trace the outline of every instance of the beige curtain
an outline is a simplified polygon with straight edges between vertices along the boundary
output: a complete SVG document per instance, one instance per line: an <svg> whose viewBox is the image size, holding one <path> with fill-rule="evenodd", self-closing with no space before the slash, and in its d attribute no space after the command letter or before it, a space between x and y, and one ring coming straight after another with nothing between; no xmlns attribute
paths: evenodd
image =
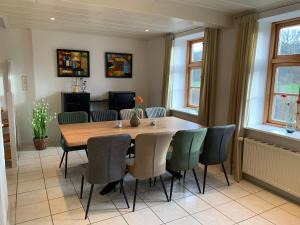
<svg viewBox="0 0 300 225"><path fill-rule="evenodd" d="M172 55L175 35L171 33L167 33L165 39L165 55L164 64L163 77L162 96L162 106L163 106L167 109L168 115L171 106L171 102L172 84L172 78L171 73L172 73L171 69L172 61Z"/></svg>
<svg viewBox="0 0 300 225"><path fill-rule="evenodd" d="M205 28L204 37L204 41L203 64L202 69L201 88L200 92L199 113L199 124L206 126L213 126L215 121L215 113L216 95L217 75L218 53L218 38L219 30L216 28Z"/></svg>
<svg viewBox="0 0 300 225"><path fill-rule="evenodd" d="M229 153L229 157L230 162L226 162L232 166L232 172L234 176L235 180L240 181L242 178L242 154L243 148L244 126L244 120L245 122L247 104L250 82L251 82L252 72L255 56L256 47L258 31L257 14L245 16L239 19L239 24L237 41L236 56L236 60L231 86L231 91L229 109L229 123L233 123L237 125L236 133L233 139L232 147Z"/></svg>

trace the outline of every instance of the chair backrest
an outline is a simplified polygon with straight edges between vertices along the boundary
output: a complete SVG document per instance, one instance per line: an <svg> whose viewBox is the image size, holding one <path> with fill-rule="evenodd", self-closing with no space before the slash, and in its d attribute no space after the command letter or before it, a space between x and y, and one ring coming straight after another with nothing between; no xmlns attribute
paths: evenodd
<svg viewBox="0 0 300 225"><path fill-rule="evenodd" d="M141 134L136 137L135 142L135 156L133 172L134 177L138 179L145 179L161 175L161 174L165 173L166 165L166 157L168 149L172 139L172 133L168 132L163 132L161 133L157 133Z"/></svg>
<svg viewBox="0 0 300 225"><path fill-rule="evenodd" d="M92 118L93 121L95 122L106 121L110 121L117 120L118 118L118 112L115 110L104 110L100 111L91 111L90 114Z"/></svg>
<svg viewBox="0 0 300 225"><path fill-rule="evenodd" d="M199 162L208 165L218 164L223 162L227 159L228 147L230 141L232 137L236 127L236 125L232 124L234 125L219 126L208 128L206 136L204 143L203 153L200 155Z"/></svg>
<svg viewBox="0 0 300 225"><path fill-rule="evenodd" d="M126 158L128 147L130 144L131 139L130 135L124 134L120 135L116 135L101 137L94 137L89 139L87 143L88 153L88 167L86 176L88 181L93 184L104 184L120 180L124 177L126 169Z"/></svg>
<svg viewBox="0 0 300 225"><path fill-rule="evenodd" d="M191 169L195 168L198 164L199 158L200 152L201 154L202 149L201 147L204 141L207 132L207 128L199 128L201 129L189 130L185 130L179 131L174 135L173 140L173 145L172 143L173 148L172 157L169 162L168 167L174 171L182 171Z"/></svg>
<svg viewBox="0 0 300 225"><path fill-rule="evenodd" d="M149 107L151 108L146 108L145 110L147 118L153 118L166 117L166 109L163 107Z"/></svg>
<svg viewBox="0 0 300 225"><path fill-rule="evenodd" d="M130 120L135 109L124 109L120 110L120 118L123 120ZM138 116L141 120L143 117L143 111L142 109L138 109Z"/></svg>
<svg viewBox="0 0 300 225"><path fill-rule="evenodd" d="M58 123L61 124L65 124L80 123L84 123L88 122L88 116L87 112L83 111L78 111L74 112L63 112L58 114Z"/></svg>

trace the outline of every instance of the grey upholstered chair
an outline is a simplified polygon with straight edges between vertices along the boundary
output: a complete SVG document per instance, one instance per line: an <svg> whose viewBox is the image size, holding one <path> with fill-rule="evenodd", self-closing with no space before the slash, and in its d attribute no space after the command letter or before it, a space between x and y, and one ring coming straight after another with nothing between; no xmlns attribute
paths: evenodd
<svg viewBox="0 0 300 225"><path fill-rule="evenodd" d="M173 152L168 152L167 157L167 170L177 172L183 171L192 170L200 194L201 191L195 169L198 166L199 156L202 150L201 147L205 138L207 130L206 128L199 128L201 129L187 130L183 130L179 131L174 135L172 144L173 148ZM173 174L171 181L170 196L171 201L172 196L174 176Z"/></svg>
<svg viewBox="0 0 300 225"><path fill-rule="evenodd" d="M228 179L226 171L223 162L227 159L228 147L230 141L234 133L236 126L237 125L228 125L224 126L218 126L210 128L208 128L205 140L202 154L200 155L199 162L205 165L204 173L203 186L203 195L205 191L205 185L208 165L214 165L221 164L223 169L223 170L228 186L230 185Z"/></svg>
<svg viewBox="0 0 300 225"><path fill-rule="evenodd" d="M147 179L159 176L167 201L169 201L168 195L161 175L165 173L166 169L166 157L169 146L172 139L172 133L166 132L161 133L141 134L136 137L135 142L135 159L128 163L127 166L129 172L132 176L136 178L134 197L133 208L133 212L135 209L135 205L138 185L139 180Z"/></svg>
<svg viewBox="0 0 300 225"><path fill-rule="evenodd" d="M60 124L64 124L83 123L87 123L88 121L88 114L84 111L79 111L75 112L67 112L59 113L58 116L58 123ZM64 157L65 159L65 179L67 175L67 171L68 165L67 167L68 161L68 152L72 151L81 150L85 150L88 155L87 150L85 145L75 146L68 146L68 145L64 138L61 135L61 146L64 152L60 162L59 168L61 167Z"/></svg>
<svg viewBox="0 0 300 225"><path fill-rule="evenodd" d="M124 109L120 110L120 118L123 120L130 120L135 109ZM141 119L145 116L142 114L144 114L142 109L138 109L138 113L137 113L139 118Z"/></svg>
<svg viewBox="0 0 300 225"><path fill-rule="evenodd" d="M166 117L166 109L163 107L148 107L150 108L146 108L145 110L147 118L153 118Z"/></svg>
<svg viewBox="0 0 300 225"><path fill-rule="evenodd" d="M120 135L115 135L103 137L93 137L88 140L87 145L89 153L88 158L88 163L82 165L82 177L80 198L82 198L83 187L85 178L91 185L86 211L85 218L86 220L88 213L90 204L94 186L94 184L106 184L117 181L120 181L121 190L123 194L128 208L129 206L123 185L123 179L125 175L126 171L126 157L128 145L130 144L131 138L129 135L124 134Z"/></svg>
<svg viewBox="0 0 300 225"><path fill-rule="evenodd" d="M118 112L115 110L104 110L100 111L91 111L90 113L91 117L94 122L107 121L113 121L118 119Z"/></svg>

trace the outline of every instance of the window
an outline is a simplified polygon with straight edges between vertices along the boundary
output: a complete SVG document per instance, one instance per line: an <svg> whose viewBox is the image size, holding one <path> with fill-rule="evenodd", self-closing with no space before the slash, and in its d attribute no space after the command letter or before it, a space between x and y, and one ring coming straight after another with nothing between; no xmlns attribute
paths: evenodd
<svg viewBox="0 0 300 225"><path fill-rule="evenodd" d="M187 42L187 50L186 77L186 84L185 99L185 103L186 107L196 108L199 106L200 88L201 84L202 66L203 41L203 37L199 39L191 40Z"/></svg>
<svg viewBox="0 0 300 225"><path fill-rule="evenodd" d="M283 125L286 118L286 99L281 96L286 95L289 101L296 102L299 96L300 80L300 18L293 20L275 23L272 24L271 40L269 58L267 95L265 109L265 122L277 125Z"/></svg>

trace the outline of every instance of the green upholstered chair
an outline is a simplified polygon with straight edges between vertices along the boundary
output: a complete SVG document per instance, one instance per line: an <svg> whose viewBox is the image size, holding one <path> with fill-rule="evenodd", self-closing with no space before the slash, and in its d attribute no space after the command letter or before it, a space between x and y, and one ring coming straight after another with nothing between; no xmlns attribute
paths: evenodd
<svg viewBox="0 0 300 225"><path fill-rule="evenodd" d="M58 123L60 124L64 124L83 123L87 123L88 121L88 114L84 111L79 111L75 112L67 112L59 113L58 116ZM72 151L81 150L85 150L87 155L87 149L85 145L75 146L69 146L63 137L61 137L61 146L64 152L60 162L59 168L61 167L64 157L65 159L65 179L67 175L67 173L68 153L68 152Z"/></svg>
<svg viewBox="0 0 300 225"><path fill-rule="evenodd" d="M118 112L115 110L103 110L101 111L91 111L90 114L92 118L92 119L94 122L109 121L113 121L118 119Z"/></svg>
<svg viewBox="0 0 300 225"><path fill-rule="evenodd" d="M198 164L199 160L199 156L201 152L201 147L204 141L206 135L207 129L205 128L201 128L199 129L178 131L174 136L173 141L173 151L168 153L167 158L167 162L166 164L167 170L175 172L185 171L192 170L199 191L201 194L201 191L195 170ZM172 175L171 183L170 196L170 200L172 196L174 177L174 175Z"/></svg>

